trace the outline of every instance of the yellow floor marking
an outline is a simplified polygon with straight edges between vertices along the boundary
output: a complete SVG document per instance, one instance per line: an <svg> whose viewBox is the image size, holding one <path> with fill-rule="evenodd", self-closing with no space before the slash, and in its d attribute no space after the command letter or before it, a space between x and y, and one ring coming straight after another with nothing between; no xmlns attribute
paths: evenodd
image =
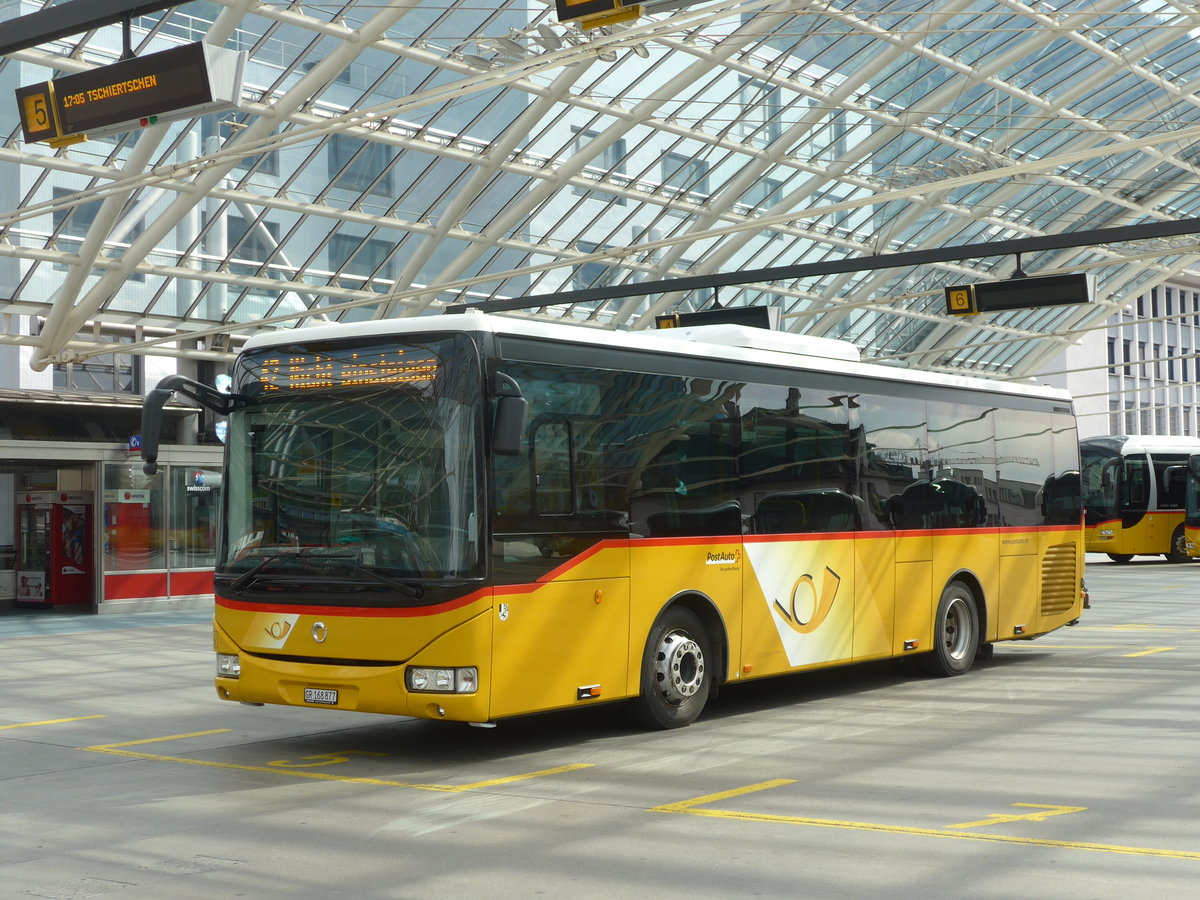
<svg viewBox="0 0 1200 900"><path fill-rule="evenodd" d="M350 755L363 756L386 757L388 753L354 750L347 750L334 753L317 754L300 758L306 760L315 760L311 762L297 762L287 759L276 760L268 762L268 766L283 768L312 768L345 763L350 761Z"/></svg>
<svg viewBox="0 0 1200 900"><path fill-rule="evenodd" d="M138 740L80 748L100 752L115 752L117 748L121 748L145 744L217 734L228 733L232 729L215 729L204 731L141 739Z"/></svg>
<svg viewBox="0 0 1200 900"><path fill-rule="evenodd" d="M459 785L425 784L361 777L335 775L326 773L284 768L270 764L259 766L169 756L124 749L132 746L229 732L231 729L216 729L208 731L196 732L79 748L86 751L104 753L132 758L233 770L259 772L296 778L398 787L441 792L456 793L509 784L591 767L593 764L572 764L533 772Z"/></svg>
<svg viewBox="0 0 1200 900"><path fill-rule="evenodd" d="M1141 651L1127 654L1123 654L1123 658L1131 658L1144 656L1164 652L1172 651L1177 648L1172 647L1159 647L1155 648L1151 648Z"/></svg>
<svg viewBox="0 0 1200 900"><path fill-rule="evenodd" d="M1116 854L1194 860L1200 861L1200 852L1018 837L992 833L889 825L885 824L739 812L698 808L702 804L793 783L791 779L781 779L653 808L650 812L663 812L742 821L811 826L932 837L1111 853Z"/></svg>
<svg viewBox="0 0 1200 900"><path fill-rule="evenodd" d="M777 779L774 780L714 794L706 795L701 797L653 808L650 812L691 812L693 808L713 802L794 783L793 779Z"/></svg>
<svg viewBox="0 0 1200 900"><path fill-rule="evenodd" d="M1034 650L1049 649L1090 649L1101 650L1120 649L1122 645L1062 644L1055 644L1038 641L1032 643L1024 642L1005 641L996 642L993 646L1009 649Z"/></svg>
<svg viewBox="0 0 1200 900"><path fill-rule="evenodd" d="M30 722L4 725L0 725L0 730L48 725L103 718L107 715L98 714L85 716Z"/></svg>
<svg viewBox="0 0 1200 900"><path fill-rule="evenodd" d="M950 825L945 827L953 829L965 829L1019 821L1032 821L1041 822L1052 816L1086 811L1086 807L1076 807L1023 803L1019 802L1010 804L1014 807L1031 808L1041 810L1037 812L1018 815L1012 814L994 813L984 820Z"/></svg>

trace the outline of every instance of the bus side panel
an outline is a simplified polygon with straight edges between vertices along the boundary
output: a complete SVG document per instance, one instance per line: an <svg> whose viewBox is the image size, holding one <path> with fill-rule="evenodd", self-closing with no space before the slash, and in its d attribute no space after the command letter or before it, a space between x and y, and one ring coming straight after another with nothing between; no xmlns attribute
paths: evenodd
<svg viewBox="0 0 1200 900"><path fill-rule="evenodd" d="M496 718L576 705L594 699L616 699L628 694L629 578L619 577L575 580L558 580L525 589L497 588L491 680L492 716ZM594 689L589 695L583 688Z"/></svg>
<svg viewBox="0 0 1200 900"><path fill-rule="evenodd" d="M1108 520L1087 529L1087 551L1121 555L1156 555L1169 553L1171 546L1171 540L1176 528L1183 523L1184 515L1182 511L1160 511L1145 513L1124 525L1120 519Z"/></svg>
<svg viewBox="0 0 1200 900"><path fill-rule="evenodd" d="M899 657L907 652L921 652L932 648L932 623L936 608L936 598L933 593L932 565L928 560L897 563L895 572L896 586L895 620L892 654ZM911 645L911 650L905 651L906 644Z"/></svg>
<svg viewBox="0 0 1200 900"><path fill-rule="evenodd" d="M855 540L855 609L856 613L853 636L853 657L856 661L890 657L896 651L894 638L896 610L896 569L895 560L896 542L892 532L872 533L859 533Z"/></svg>
<svg viewBox="0 0 1200 900"><path fill-rule="evenodd" d="M896 579L896 594L893 639L893 655L903 655L906 643L917 642L913 650L922 651L931 648L932 624L937 598L933 593L932 580L932 566L933 540L929 532L897 532L895 541Z"/></svg>
<svg viewBox="0 0 1200 900"><path fill-rule="evenodd" d="M1158 511L1147 517L1152 520L1150 524L1151 532L1152 550L1146 551L1157 554L1166 554L1172 550L1172 541L1176 528L1184 524L1184 512L1181 510Z"/></svg>
<svg viewBox="0 0 1200 900"><path fill-rule="evenodd" d="M986 638L995 634L999 613L999 596L1000 562L998 532L995 528L954 530L935 534L933 538L933 576L931 602L934 616L942 592L949 582L957 577L968 582L972 576L982 591L986 620L980 622L981 635Z"/></svg>
<svg viewBox="0 0 1200 900"><path fill-rule="evenodd" d="M770 675L807 667L848 662L853 658L856 575L853 535L847 533L839 536L823 535L794 539L765 538L746 542L748 566L745 582L745 623L742 648L743 670L749 678Z"/></svg>
<svg viewBox="0 0 1200 900"><path fill-rule="evenodd" d="M1026 633L1032 633L1037 627L1040 593L1040 537L1033 531L1026 532L1013 529L1000 532L1000 575L997 617L991 621L988 638L1000 640Z"/></svg>
<svg viewBox="0 0 1200 900"><path fill-rule="evenodd" d="M1080 532L1076 529L1046 528L1041 533L1040 604L1040 620L1037 631L1044 633L1062 626L1078 618L1082 613L1081 582L1084 576L1085 554Z"/></svg>
<svg viewBox="0 0 1200 900"><path fill-rule="evenodd" d="M736 679L740 670L738 651L742 637L742 575L744 555L740 536L708 538L649 538L630 541L630 622L628 634L628 682L630 695L636 695L640 690L642 660L649 632L659 614L673 599L686 595L704 596L712 602L724 624L729 643L728 665L725 678Z"/></svg>
<svg viewBox="0 0 1200 900"><path fill-rule="evenodd" d="M1000 581L1002 592L999 598L999 612L995 637L1000 640L1036 632L1039 620L1040 584L1039 558L1035 555L1006 555L1000 559Z"/></svg>

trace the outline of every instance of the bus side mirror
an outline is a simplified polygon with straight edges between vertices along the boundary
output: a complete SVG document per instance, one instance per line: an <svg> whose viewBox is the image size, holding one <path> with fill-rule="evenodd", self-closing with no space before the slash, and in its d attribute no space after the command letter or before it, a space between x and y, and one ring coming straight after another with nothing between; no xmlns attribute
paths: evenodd
<svg viewBox="0 0 1200 900"><path fill-rule="evenodd" d="M203 406L225 416L245 404L245 399L239 395L222 393L214 388L200 383L181 375L176 374L165 377L146 396L143 403L141 431L141 456L144 462L143 471L148 475L156 475L163 408L174 393L178 392L198 402Z"/></svg>
<svg viewBox="0 0 1200 900"><path fill-rule="evenodd" d="M516 381L509 376L497 372L495 379L496 408L492 434L492 453L501 456L515 456L521 453L528 408L528 403L522 395Z"/></svg>

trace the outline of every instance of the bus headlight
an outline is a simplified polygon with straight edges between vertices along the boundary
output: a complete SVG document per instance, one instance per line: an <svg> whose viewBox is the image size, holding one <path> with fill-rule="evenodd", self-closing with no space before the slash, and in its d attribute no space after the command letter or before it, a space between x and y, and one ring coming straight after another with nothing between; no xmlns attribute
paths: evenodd
<svg viewBox="0 0 1200 900"><path fill-rule="evenodd" d="M237 678L240 674L240 657L236 654L226 654L216 653L217 663L217 675L220 677Z"/></svg>
<svg viewBox="0 0 1200 900"><path fill-rule="evenodd" d="M436 667L413 666L406 669L406 685L409 690L415 692L460 693L474 693L477 689L477 669L473 667L448 668Z"/></svg>

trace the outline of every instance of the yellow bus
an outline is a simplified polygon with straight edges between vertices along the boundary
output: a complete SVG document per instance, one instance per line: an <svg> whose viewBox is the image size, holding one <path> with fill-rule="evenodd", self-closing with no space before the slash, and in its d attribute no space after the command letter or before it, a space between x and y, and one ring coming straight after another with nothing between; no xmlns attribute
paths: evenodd
<svg viewBox="0 0 1200 900"><path fill-rule="evenodd" d="M1185 481L1186 485L1185 502L1185 551L1190 558L1200 558L1200 452L1189 455L1186 465Z"/></svg>
<svg viewBox="0 0 1200 900"><path fill-rule="evenodd" d="M1091 437L1082 441L1080 447L1085 514L1086 548L1088 552L1106 553L1114 562L1127 563L1136 555L1162 555L1171 562L1189 562L1184 522L1186 470L1189 455L1200 451L1200 438L1159 436L1116 436Z"/></svg>
<svg viewBox="0 0 1200 900"><path fill-rule="evenodd" d="M962 675L998 641L1034 638L1080 616L1083 553L1077 435L1070 400L1060 391L864 364L850 344L725 324L629 333L473 313L318 327L253 337L235 361L232 393L225 395L175 375L147 397L142 441L148 474L155 468L158 411L175 390L229 415L221 548L215 574L216 692L222 700L374 712L487 725L518 715L624 700L651 727L690 724L721 686L816 668L911 655L936 675Z"/></svg>

